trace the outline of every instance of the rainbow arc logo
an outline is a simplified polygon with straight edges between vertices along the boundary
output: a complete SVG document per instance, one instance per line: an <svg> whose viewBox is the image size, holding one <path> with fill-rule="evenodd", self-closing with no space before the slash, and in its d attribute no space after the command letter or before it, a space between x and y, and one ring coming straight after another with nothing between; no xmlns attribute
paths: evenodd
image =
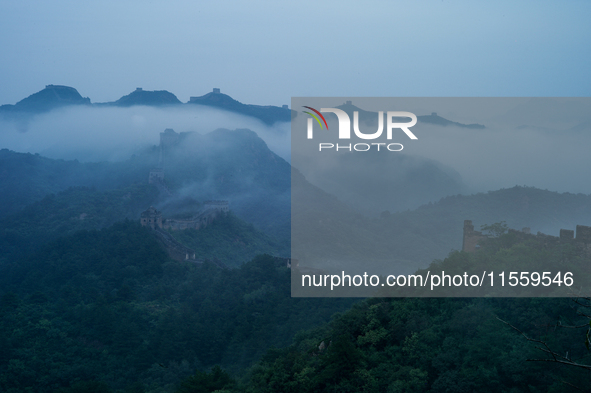
<svg viewBox="0 0 591 393"><path fill-rule="evenodd" d="M302 112L310 115L317 121L321 128L322 129L323 128L322 123L321 123L319 118L314 114L317 114L323 121L328 131L328 126L326 121L323 115L317 110L313 108L308 106L305 106L303 107L309 109L315 113L313 113L306 111L304 111Z"/></svg>

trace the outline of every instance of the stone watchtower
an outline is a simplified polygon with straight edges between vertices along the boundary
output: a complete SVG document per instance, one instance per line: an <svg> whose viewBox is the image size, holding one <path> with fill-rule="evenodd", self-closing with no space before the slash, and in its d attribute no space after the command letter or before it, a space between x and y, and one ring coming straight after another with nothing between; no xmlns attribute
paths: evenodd
<svg viewBox="0 0 591 393"><path fill-rule="evenodd" d="M559 237L561 241L570 241L574 240L574 230L560 229L559 233Z"/></svg>
<svg viewBox="0 0 591 393"><path fill-rule="evenodd" d="M582 242L586 244L591 244L591 227L588 226L578 225L576 227L576 240L580 242Z"/></svg>
<svg viewBox="0 0 591 393"><path fill-rule="evenodd" d="M216 210L225 213L229 212L229 202L225 200L209 200L204 202L204 211L211 210Z"/></svg>
<svg viewBox="0 0 591 393"><path fill-rule="evenodd" d="M162 216L161 212L157 211L152 205L147 210L141 213L140 221L142 226L149 226L151 229L162 228L163 224L162 223Z"/></svg>
<svg viewBox="0 0 591 393"><path fill-rule="evenodd" d="M180 134L176 132L171 128L167 128L162 132L160 134L160 148L159 167L164 169L167 158L170 153L170 149L174 146L179 142Z"/></svg>
<svg viewBox="0 0 591 393"><path fill-rule="evenodd" d="M150 171L149 176L149 184L156 184L164 181L164 170L161 168L155 168Z"/></svg>
<svg viewBox="0 0 591 393"><path fill-rule="evenodd" d="M464 220L463 237L463 242L462 251L469 252L474 252L479 249L478 242L483 239L488 238L480 232L475 230L471 220Z"/></svg>

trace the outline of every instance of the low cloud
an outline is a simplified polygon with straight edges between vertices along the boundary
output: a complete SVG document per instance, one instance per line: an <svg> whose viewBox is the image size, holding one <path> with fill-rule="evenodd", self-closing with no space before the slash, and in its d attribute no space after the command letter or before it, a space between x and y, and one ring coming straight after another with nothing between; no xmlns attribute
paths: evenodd
<svg viewBox="0 0 591 393"><path fill-rule="evenodd" d="M256 132L274 152L289 161L290 157L289 132L290 127L289 123L277 123L270 127L255 119L225 111L197 105L179 107L156 107L136 106L127 108L107 107L68 107L32 117L26 120L0 120L0 147L20 152L38 153L49 158L62 159L77 159L84 162L101 161L123 161L148 146L159 144L159 133L169 127L178 132L196 132L205 134L219 128L235 129L240 128L247 128Z"/></svg>

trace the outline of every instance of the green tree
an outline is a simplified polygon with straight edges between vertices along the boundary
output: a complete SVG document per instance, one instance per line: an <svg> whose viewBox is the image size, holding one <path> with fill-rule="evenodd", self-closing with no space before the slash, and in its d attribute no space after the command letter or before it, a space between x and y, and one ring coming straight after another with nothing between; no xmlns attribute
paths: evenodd
<svg viewBox="0 0 591 393"><path fill-rule="evenodd" d="M210 373L198 371L183 382L177 391L177 393L208 393L221 390L231 390L235 383L229 374L216 365L212 369Z"/></svg>
<svg viewBox="0 0 591 393"><path fill-rule="evenodd" d="M507 232L508 228L508 227L505 221L502 221L489 225L486 224L481 226L481 230L489 235L496 237L498 237Z"/></svg>

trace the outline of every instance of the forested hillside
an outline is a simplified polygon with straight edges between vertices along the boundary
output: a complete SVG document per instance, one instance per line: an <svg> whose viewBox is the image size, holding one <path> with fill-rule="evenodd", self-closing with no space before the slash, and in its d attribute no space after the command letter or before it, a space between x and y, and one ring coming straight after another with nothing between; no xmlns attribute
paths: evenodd
<svg viewBox="0 0 591 393"><path fill-rule="evenodd" d="M267 348L287 346L296 332L324 322L336 311L344 311L353 301L346 299L292 299L290 295L290 272L283 260L268 256L260 256L236 269L224 270L210 264L181 263L170 260L149 231L135 222L126 221L102 230L80 231L49 243L25 259L0 265L1 308L0 319L1 354L0 359L0 391L19 392L30 388L37 392L50 392L60 387L67 387L78 381L103 381L112 388L123 389L137 382L149 390L169 389L197 369L207 369L217 364L235 373L252 364Z"/></svg>
<svg viewBox="0 0 591 393"><path fill-rule="evenodd" d="M2 391L19 392L29 388L41 392L61 391L211 392L222 389L232 392L319 391L359 392L540 391L567 392L586 385L589 370L553 364L552 359L503 321L507 322L576 363L591 365L591 355L584 346L589 319L577 312L589 312L571 299L500 298L460 299L369 299L352 306L352 299L299 299L290 297L290 272L283 259L262 255L236 269L224 270L214 265L171 261L148 229L128 220L101 230L79 231L46 244L24 259L0 265L1 308L0 319L0 386ZM476 255L457 252L432 266L450 268L514 253L521 259L538 256L539 246L510 234L488 241ZM545 359L551 362L530 362L526 359Z"/></svg>
<svg viewBox="0 0 591 393"><path fill-rule="evenodd" d="M358 303L323 327L297 335L294 344L285 349L268 351L242 386L232 388L236 391L261 392L293 391L298 392L560 392L587 391L591 367L591 353L588 349L589 341L591 305L589 298L374 298ZM444 270L450 274L457 269L534 269L547 258L555 270L565 269L564 260L571 264L578 259L584 267L591 264L588 245L554 242L513 232L483 242L477 253L453 252L444 260L434 262L429 268L433 274ZM498 287L495 296L507 296L507 292Z"/></svg>
<svg viewBox="0 0 591 393"><path fill-rule="evenodd" d="M567 326L584 323L585 319L576 315L573 300L565 299L372 299L356 305L349 311L337 317L324 328L298 335L294 344L282 350L269 351L253 370L244 390L251 392L275 392L279 391L314 392L573 392L578 387L586 391L590 371L549 362L528 362L527 359L551 359L521 335L497 319L504 319L534 338L545 340L549 346L572 359L590 364L589 354L584 345L586 331L555 327L559 321Z"/></svg>

